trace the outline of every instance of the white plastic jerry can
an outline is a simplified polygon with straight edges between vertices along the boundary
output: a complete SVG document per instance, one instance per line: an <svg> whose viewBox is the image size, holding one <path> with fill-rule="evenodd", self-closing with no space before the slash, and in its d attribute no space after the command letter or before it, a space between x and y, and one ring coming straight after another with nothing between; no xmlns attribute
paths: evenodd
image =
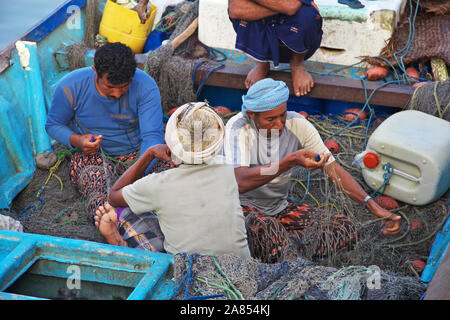
<svg viewBox="0 0 450 320"><path fill-rule="evenodd" d="M422 112L413 110L397 112L381 123L368 140L367 148L362 156L362 174L365 181L371 189L376 190L383 189L385 184L384 194L409 204L418 205L423 205L433 202L444 194L450 186L450 122Z"/></svg>

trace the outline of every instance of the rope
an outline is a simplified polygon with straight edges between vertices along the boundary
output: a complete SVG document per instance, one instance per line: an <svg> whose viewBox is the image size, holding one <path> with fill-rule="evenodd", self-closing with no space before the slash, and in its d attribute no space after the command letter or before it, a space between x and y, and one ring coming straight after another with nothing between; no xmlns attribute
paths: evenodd
<svg viewBox="0 0 450 320"><path fill-rule="evenodd" d="M391 177L392 177L394 168L393 167L388 161L387 163L382 166L383 170L385 170L385 172L383 174L383 181L382 185L373 192L371 196L374 197L378 194L384 194L384 192L389 182ZM383 190L380 192L381 188Z"/></svg>
<svg viewBox="0 0 450 320"><path fill-rule="evenodd" d="M225 67L225 64L222 63L217 66L211 69L203 79L200 84L196 92L197 99L199 97L205 83L211 74L213 72L217 70L221 69ZM208 62L209 61L205 60L198 63L197 64L194 68L192 78L193 87L195 83L195 78L197 70L201 65Z"/></svg>

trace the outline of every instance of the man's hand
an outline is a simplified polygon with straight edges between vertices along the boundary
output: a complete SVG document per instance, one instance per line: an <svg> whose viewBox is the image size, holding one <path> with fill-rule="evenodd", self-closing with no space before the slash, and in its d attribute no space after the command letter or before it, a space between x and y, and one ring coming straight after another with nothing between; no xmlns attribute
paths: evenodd
<svg viewBox="0 0 450 320"><path fill-rule="evenodd" d="M90 134L80 135L72 134L70 137L70 142L73 147L81 149L83 152L89 155L93 155L97 153L100 147L101 142L103 138L103 136L102 135L98 135Z"/></svg>
<svg viewBox="0 0 450 320"><path fill-rule="evenodd" d="M329 153L326 154L323 152L319 154L321 160L317 161L316 162L316 157L318 154L310 150L302 149L297 151L292 154L292 161L294 161L296 165L299 165L304 167L310 171L317 170L315 169L323 168L325 164L328 160L331 154Z"/></svg>
<svg viewBox="0 0 450 320"><path fill-rule="evenodd" d="M382 231L384 235L393 235L397 234L400 230L400 224L401 216L392 213L386 210L381 207L371 198L367 203L367 209L376 217L384 220L380 221L385 224L385 226Z"/></svg>
<svg viewBox="0 0 450 320"><path fill-rule="evenodd" d="M166 144L158 144L151 147L146 151L146 155L150 155L156 158L163 160L167 162L172 162L171 156L171 152L169 148Z"/></svg>

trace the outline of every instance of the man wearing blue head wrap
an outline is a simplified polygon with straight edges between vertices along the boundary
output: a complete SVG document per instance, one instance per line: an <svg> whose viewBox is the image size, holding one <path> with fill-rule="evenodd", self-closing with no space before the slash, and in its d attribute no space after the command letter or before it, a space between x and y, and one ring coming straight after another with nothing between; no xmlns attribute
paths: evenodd
<svg viewBox="0 0 450 320"><path fill-rule="evenodd" d="M400 216L392 214L379 206L362 188L351 175L339 165L324 144L318 132L310 122L297 112L287 111L287 101L290 93L284 82L268 78L256 82L242 98L242 112L231 118L226 124L225 153L228 162L233 164L239 189L241 206L246 217L248 242L252 256L266 262L278 262L283 259L283 250L287 245L289 236L300 239L306 230L319 223L324 234L318 234L319 243L315 249L319 255L327 254L331 251L349 245L357 238L356 229L353 222L344 215L329 216L330 214L304 204L288 202L290 183L291 169L297 165L302 166L309 170L322 169L333 182L339 182L339 185L350 198L362 204L377 218L383 218L386 226L382 233L389 235L398 234ZM334 241L330 243L330 230Z"/></svg>
<svg viewBox="0 0 450 320"><path fill-rule="evenodd" d="M270 68L270 61L277 67L279 62L290 63L294 93L298 96L307 94L313 86L314 82L312 77L305 68L304 61L311 57L319 47L322 39L322 20L318 8L312 0L228 0L228 11L230 19L236 32L236 49L244 52L255 60L255 65L246 77L245 84L247 89L260 80L265 78Z"/></svg>

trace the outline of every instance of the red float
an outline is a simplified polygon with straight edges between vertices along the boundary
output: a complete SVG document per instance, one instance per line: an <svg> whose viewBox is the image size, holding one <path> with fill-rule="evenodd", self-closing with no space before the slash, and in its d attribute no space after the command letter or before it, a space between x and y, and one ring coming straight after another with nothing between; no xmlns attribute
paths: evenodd
<svg viewBox="0 0 450 320"><path fill-rule="evenodd" d="M376 203L383 208L387 210L392 210L398 208L398 204L396 200L389 196L383 195L375 198Z"/></svg>
<svg viewBox="0 0 450 320"><path fill-rule="evenodd" d="M169 110L167 115L170 117L179 107L176 107L172 108Z"/></svg>
<svg viewBox="0 0 450 320"><path fill-rule="evenodd" d="M368 68L366 72L367 78L370 80L378 80L382 79L386 77L388 73L388 69L384 67L380 66L375 66Z"/></svg>
<svg viewBox="0 0 450 320"><path fill-rule="evenodd" d="M352 108L345 110L344 117L345 120L350 121L354 121L358 116L359 114L359 119L362 120L366 119L367 117L366 111L363 111L360 115L360 113L362 109L358 108Z"/></svg>
<svg viewBox="0 0 450 320"><path fill-rule="evenodd" d="M325 146L334 154L338 153L339 151L339 146L338 144L335 140L331 139L330 139L325 142Z"/></svg>
<svg viewBox="0 0 450 320"><path fill-rule="evenodd" d="M405 70L407 74L415 80L418 80L419 78L419 74L417 70L413 67L409 67Z"/></svg>
<svg viewBox="0 0 450 320"><path fill-rule="evenodd" d="M302 115L303 115L307 120L309 116L308 113L307 113L304 111L299 111L301 112L297 112Z"/></svg>
<svg viewBox="0 0 450 320"><path fill-rule="evenodd" d="M214 107L214 110L219 114L224 115L232 112L229 108L222 106L216 106L218 107Z"/></svg>
<svg viewBox="0 0 450 320"><path fill-rule="evenodd" d="M417 259L412 261L412 265L415 270L419 272L422 272L426 266L426 263L424 261Z"/></svg>
<svg viewBox="0 0 450 320"><path fill-rule="evenodd" d="M415 231L419 231L423 230L423 226L422 222L418 221L412 221L411 224L411 230Z"/></svg>

